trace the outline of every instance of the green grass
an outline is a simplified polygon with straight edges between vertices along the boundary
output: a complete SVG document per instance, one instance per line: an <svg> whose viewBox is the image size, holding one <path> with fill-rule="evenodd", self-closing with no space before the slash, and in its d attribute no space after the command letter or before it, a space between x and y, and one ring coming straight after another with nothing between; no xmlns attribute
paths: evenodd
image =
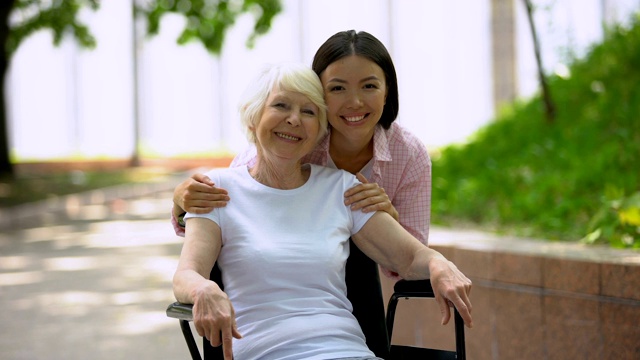
<svg viewBox="0 0 640 360"><path fill-rule="evenodd" d="M445 147L433 160L433 219L435 223L450 225L468 224L505 233L559 240L579 240L590 234L589 242L604 242L617 246L640 247L640 219L633 216L640 205L635 199L640 189L640 21L629 29L613 28L603 43L594 47L586 58L570 65L570 78L550 77L550 89L558 111L554 123L546 122L540 97L514 104L489 125L482 129L465 145Z"/></svg>

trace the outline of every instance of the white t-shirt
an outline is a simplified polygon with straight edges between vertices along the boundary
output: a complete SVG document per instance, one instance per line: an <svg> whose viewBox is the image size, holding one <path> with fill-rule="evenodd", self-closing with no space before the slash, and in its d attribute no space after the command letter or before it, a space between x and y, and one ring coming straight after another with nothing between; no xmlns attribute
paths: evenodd
<svg viewBox="0 0 640 360"><path fill-rule="evenodd" d="M344 203L344 192L359 182L354 176L345 171L307 164L311 170L310 178L303 186L290 190L273 189L255 181L250 175L247 166L213 170L206 174L218 186L229 191L231 199L226 206L204 215L187 214L186 218L195 216L209 218L220 226L222 234L222 247L218 262L222 271L225 290L233 304L239 331L243 339L234 339L233 349L235 360L257 360L330 359L344 357L375 356L366 346L364 336L352 312L352 307L346 296L345 266L349 251L349 237L358 232L373 214L350 210Z"/></svg>

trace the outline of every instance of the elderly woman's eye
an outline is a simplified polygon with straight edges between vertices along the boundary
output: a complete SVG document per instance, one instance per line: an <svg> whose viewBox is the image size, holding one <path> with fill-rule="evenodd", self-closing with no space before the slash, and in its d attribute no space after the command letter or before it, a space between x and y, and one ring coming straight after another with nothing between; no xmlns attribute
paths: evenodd
<svg viewBox="0 0 640 360"><path fill-rule="evenodd" d="M315 110L311 109L303 109L302 111L303 113L308 115L315 116L316 114Z"/></svg>

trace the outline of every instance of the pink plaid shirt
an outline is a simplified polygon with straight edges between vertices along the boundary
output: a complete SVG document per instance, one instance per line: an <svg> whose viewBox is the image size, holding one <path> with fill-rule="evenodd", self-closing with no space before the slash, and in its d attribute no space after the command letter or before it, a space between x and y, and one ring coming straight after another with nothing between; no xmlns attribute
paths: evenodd
<svg viewBox="0 0 640 360"><path fill-rule="evenodd" d="M428 245L428 238L430 219L431 189L431 162L425 146L418 138L400 125L395 121L387 131L380 126L376 127L374 138L374 148L372 174L370 182L375 182L384 189L399 214L399 222L404 228L424 244ZM311 163L326 166L330 157L329 153L330 131L320 142L313 151L302 160L303 163ZM247 165L252 166L256 164L256 147L251 146L236 157L229 167L234 167ZM184 231L172 216L172 222L177 235L184 236Z"/></svg>

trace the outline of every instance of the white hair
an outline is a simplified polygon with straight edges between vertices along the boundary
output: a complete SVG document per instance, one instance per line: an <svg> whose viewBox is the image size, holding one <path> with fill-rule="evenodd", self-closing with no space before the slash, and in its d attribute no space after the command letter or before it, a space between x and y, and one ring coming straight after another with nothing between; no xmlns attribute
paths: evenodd
<svg viewBox="0 0 640 360"><path fill-rule="evenodd" d="M317 142L326 134L328 127L327 112L322 85L320 80L316 73L307 66L297 63L281 63L265 67L246 89L240 101L240 119L250 142L256 144L256 135L250 128L256 128L258 124L267 100L272 90L276 89L301 93L307 97L319 109L318 118L320 126Z"/></svg>

